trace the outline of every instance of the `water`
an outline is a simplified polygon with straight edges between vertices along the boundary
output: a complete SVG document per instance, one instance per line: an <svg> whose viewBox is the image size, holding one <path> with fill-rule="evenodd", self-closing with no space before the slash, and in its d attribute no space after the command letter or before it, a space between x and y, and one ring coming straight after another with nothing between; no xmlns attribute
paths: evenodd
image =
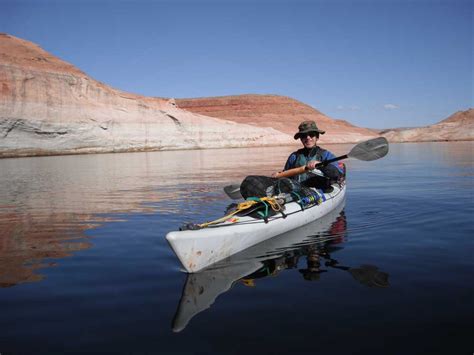
<svg viewBox="0 0 474 355"><path fill-rule="evenodd" d="M230 201L221 190L226 184L238 182L247 174L268 174L281 168L291 147L50 157L0 160L0 354L85 352L100 353L301 353L420 354L473 353L472 331L474 323L473 250L474 183L473 142L455 143L393 144L387 158L372 162L348 161L348 191L345 205L323 220L246 251L204 273L187 276L164 239L166 233L187 222L201 222L220 216ZM329 148L336 153L347 153L350 145L334 145Z"/></svg>

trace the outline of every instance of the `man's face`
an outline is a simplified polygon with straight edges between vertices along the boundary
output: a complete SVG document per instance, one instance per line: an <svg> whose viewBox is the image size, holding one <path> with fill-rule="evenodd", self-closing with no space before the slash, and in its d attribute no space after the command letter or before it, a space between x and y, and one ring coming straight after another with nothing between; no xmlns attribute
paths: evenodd
<svg viewBox="0 0 474 355"><path fill-rule="evenodd" d="M305 148L313 148L316 144L318 140L318 134L315 132L311 132L303 134L300 135L300 139Z"/></svg>

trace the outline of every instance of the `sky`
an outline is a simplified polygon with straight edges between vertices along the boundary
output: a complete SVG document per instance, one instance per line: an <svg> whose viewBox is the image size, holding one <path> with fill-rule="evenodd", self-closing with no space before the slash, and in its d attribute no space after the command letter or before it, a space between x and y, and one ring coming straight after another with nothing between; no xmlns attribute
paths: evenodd
<svg viewBox="0 0 474 355"><path fill-rule="evenodd" d="M474 32L473 17L474 1L468 0L246 0L128 0L103 1L81 0L0 0L0 31L34 42L50 53L72 64L93 78L120 90L148 96L186 98L248 94L271 94L288 96L312 106L332 118L344 119L357 126L375 128L411 127L433 124L458 111L474 107L473 40Z"/></svg>

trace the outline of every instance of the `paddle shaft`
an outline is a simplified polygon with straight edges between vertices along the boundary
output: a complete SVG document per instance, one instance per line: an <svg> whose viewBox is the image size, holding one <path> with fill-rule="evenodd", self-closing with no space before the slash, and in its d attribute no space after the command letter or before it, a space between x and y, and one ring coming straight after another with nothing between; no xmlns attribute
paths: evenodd
<svg viewBox="0 0 474 355"><path fill-rule="evenodd" d="M275 177L277 178L290 177L301 174L307 171L308 170L306 166L307 165L291 169L281 172L277 173ZM348 158L348 154L346 154L341 156L330 159L317 164L314 169L317 169L326 166L331 163L337 161Z"/></svg>

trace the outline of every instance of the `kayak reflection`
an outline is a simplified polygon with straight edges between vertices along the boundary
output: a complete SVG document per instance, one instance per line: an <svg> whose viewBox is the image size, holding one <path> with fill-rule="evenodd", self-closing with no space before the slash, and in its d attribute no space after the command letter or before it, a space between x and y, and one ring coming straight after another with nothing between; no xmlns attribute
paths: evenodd
<svg viewBox="0 0 474 355"><path fill-rule="evenodd" d="M379 271L377 267L372 265L362 265L358 267L351 267L342 265L330 255L341 249L347 230L347 223L342 204L339 208L314 222L302 227L263 242L228 258L199 273L187 274L187 278L183 288L182 295L172 325L173 332L178 332L184 329L193 317L211 306L219 295L227 291L235 284L239 282L247 286L255 286L258 279L270 276L275 276L284 269L298 269L300 275L307 281L318 281L329 268L347 271L358 282L369 287L389 287L388 273Z"/></svg>

